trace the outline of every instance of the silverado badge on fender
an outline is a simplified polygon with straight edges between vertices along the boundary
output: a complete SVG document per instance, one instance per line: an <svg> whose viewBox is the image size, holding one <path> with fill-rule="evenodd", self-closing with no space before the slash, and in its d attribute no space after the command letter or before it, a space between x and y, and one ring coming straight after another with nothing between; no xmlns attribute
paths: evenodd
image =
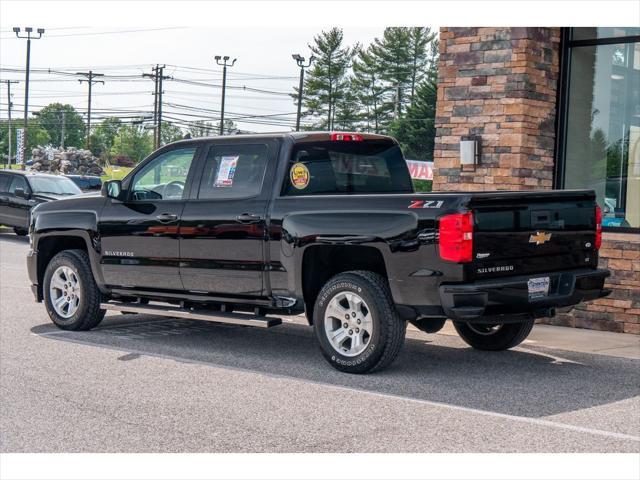
<svg viewBox="0 0 640 480"><path fill-rule="evenodd" d="M536 245L540 245L545 243L551 239L552 234L544 232L537 231L535 235L531 235L529 239L529 243L535 243Z"/></svg>

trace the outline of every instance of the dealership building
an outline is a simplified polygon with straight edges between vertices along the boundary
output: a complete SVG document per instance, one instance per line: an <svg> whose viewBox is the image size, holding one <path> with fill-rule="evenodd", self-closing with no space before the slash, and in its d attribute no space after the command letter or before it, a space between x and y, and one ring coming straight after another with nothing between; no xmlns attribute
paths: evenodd
<svg viewBox="0 0 640 480"><path fill-rule="evenodd" d="M440 35L439 81L436 120L437 128L433 172L433 190L477 190L594 189L603 212L603 242L599 263L613 272L607 283L613 294L546 321L560 325L640 334L640 28L594 28L441 28Z"/></svg>

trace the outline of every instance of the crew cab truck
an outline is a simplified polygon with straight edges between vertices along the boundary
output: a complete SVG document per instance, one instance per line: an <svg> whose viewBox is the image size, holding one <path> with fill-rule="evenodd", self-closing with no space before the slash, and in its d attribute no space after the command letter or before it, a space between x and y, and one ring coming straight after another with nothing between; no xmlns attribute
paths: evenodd
<svg viewBox="0 0 640 480"><path fill-rule="evenodd" d="M361 373L382 369L392 362L403 345L407 321L427 332L437 332L450 318L461 337L472 347L485 350L506 350L525 340L537 317L554 315L554 310L607 295L604 283L609 271L597 268L602 219L593 191L576 191L415 193L398 142L386 136L350 133L304 132L262 135L240 135L180 141L161 148L138 165L124 180L105 182L101 196L72 198L38 206L31 214L28 268L35 300L44 302L52 322L64 330L88 330L99 324L107 310L160 315L268 327L282 323L276 315L304 313L315 331L322 353L331 365L344 372Z"/></svg>

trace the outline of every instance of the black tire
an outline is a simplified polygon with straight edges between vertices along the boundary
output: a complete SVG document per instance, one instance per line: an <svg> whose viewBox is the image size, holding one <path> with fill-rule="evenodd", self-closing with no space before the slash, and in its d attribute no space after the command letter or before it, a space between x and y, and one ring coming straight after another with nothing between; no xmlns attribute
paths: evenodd
<svg viewBox="0 0 640 480"><path fill-rule="evenodd" d="M76 249L62 251L53 257L47 266L44 276L43 287L44 304L51 319L56 326L63 330L84 331L94 328L102 321L106 312L100 308L102 295L97 286L92 274L89 257L85 251ZM72 269L77 276L79 282L80 296L76 312L68 318L64 318L55 311L50 293L50 286L54 272L61 266L66 266Z"/></svg>
<svg viewBox="0 0 640 480"><path fill-rule="evenodd" d="M336 275L325 284L316 299L313 316L314 320L314 327L321 351L326 360L336 369L344 372L358 374L382 370L393 362L404 343L406 324L397 314L386 279L378 274L367 271L352 271ZM355 293L363 299L367 306L372 320L372 331L366 343L366 348L356 356L345 356L331 345L328 335L325 329L325 313L330 301L341 292L348 292Z"/></svg>
<svg viewBox="0 0 640 480"><path fill-rule="evenodd" d="M28 233L28 229L18 227L14 227L13 229L15 234L18 236L26 236Z"/></svg>
<svg viewBox="0 0 640 480"><path fill-rule="evenodd" d="M488 325L463 323L464 322L454 322L454 326L459 335L467 344L476 349L491 351L500 351L509 349L518 345L527 338L533 327L535 320L531 319L522 322L516 323L503 324L494 330L491 330Z"/></svg>

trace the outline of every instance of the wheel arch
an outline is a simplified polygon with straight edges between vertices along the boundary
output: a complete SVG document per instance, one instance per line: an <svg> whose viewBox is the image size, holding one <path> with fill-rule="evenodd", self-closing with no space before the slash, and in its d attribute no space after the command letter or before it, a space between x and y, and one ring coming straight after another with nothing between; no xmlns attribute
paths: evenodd
<svg viewBox="0 0 640 480"><path fill-rule="evenodd" d="M338 274L350 271L359 270L371 271L380 275L386 279L387 273L384 258L379 249L372 246L354 245L313 245L306 248L303 255L301 266L301 283L306 315L309 324L313 324L313 306L320 291L328 280Z"/></svg>

